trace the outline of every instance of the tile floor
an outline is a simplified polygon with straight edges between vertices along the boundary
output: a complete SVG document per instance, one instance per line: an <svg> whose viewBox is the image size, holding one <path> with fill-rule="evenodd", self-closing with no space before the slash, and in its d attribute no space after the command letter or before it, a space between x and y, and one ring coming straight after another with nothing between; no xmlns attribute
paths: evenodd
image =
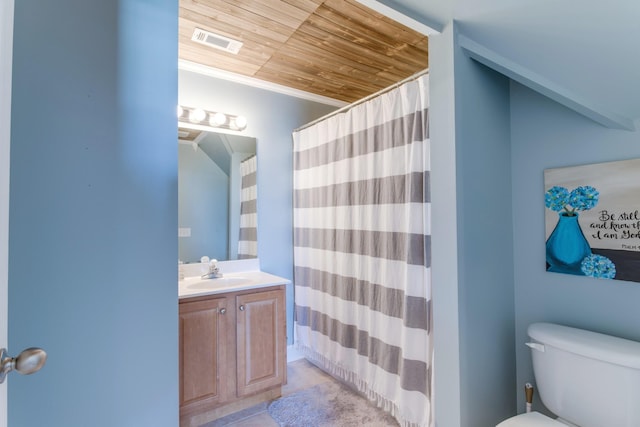
<svg viewBox="0 0 640 427"><path fill-rule="evenodd" d="M286 396L295 392L329 381L336 381L335 379L304 359L300 359L289 363L288 364L287 378L288 382L282 389L282 395ZM269 414L267 410L268 403L263 403L239 412L211 422L204 425L201 427L278 427L278 425Z"/></svg>

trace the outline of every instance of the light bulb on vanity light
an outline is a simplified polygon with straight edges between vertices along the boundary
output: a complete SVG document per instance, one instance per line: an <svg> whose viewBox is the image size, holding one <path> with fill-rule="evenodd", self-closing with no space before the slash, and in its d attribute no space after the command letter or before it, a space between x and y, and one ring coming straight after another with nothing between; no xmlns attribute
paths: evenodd
<svg viewBox="0 0 640 427"><path fill-rule="evenodd" d="M227 121L227 117L224 113L216 112L211 118L210 116L209 122L211 126L220 126L224 125Z"/></svg>
<svg viewBox="0 0 640 427"><path fill-rule="evenodd" d="M237 116L235 119L235 123L237 128L240 130L242 130L246 128L247 124L247 119L243 116Z"/></svg>
<svg viewBox="0 0 640 427"><path fill-rule="evenodd" d="M207 116L206 112L202 109L193 109L189 114L189 120L195 123L203 121L206 117Z"/></svg>

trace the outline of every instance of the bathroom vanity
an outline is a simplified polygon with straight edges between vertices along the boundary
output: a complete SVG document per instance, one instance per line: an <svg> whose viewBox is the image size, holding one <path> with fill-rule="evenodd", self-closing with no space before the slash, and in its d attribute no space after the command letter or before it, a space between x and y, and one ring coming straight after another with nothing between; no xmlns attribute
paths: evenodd
<svg viewBox="0 0 640 427"><path fill-rule="evenodd" d="M219 279L200 280L199 276L187 277L179 283L180 427L198 426L262 402L272 400L281 395L281 387L286 381L286 331L285 286L290 280L259 271L244 271L233 273L226 273Z"/></svg>

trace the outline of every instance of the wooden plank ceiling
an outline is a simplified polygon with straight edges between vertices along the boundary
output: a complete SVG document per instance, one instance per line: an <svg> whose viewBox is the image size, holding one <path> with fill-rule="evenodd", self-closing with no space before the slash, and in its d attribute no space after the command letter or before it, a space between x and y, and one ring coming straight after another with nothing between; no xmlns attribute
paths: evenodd
<svg viewBox="0 0 640 427"><path fill-rule="evenodd" d="M376 92L428 67L428 41L426 36L416 32L352 0L180 0L179 39L179 57L184 60L347 102L353 102ZM243 42L237 55L191 41L195 27Z"/></svg>

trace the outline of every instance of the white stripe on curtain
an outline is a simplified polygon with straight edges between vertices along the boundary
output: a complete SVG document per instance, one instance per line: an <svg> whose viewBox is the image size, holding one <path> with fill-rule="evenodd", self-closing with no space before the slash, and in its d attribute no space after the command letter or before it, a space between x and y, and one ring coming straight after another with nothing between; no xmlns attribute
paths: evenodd
<svg viewBox="0 0 640 427"><path fill-rule="evenodd" d="M424 267L419 265L408 265L404 262L363 256L358 254L340 253L309 248L294 248L294 258L299 259L308 259L304 267L300 265L295 266L299 276L304 274L308 271L317 272L329 272L340 277L353 278L369 283L382 282L386 288L401 289L407 295L430 298L430 287L414 286L407 288L404 282L408 281L413 282L422 281L425 273ZM303 282L300 286L304 286L307 282ZM333 278L332 282L337 281Z"/></svg>
<svg viewBox="0 0 640 427"><path fill-rule="evenodd" d="M321 187L329 183L336 184L352 181L359 181L371 179L396 176L414 172L423 172L424 159L416 157L410 158L411 164L406 163L406 147L402 146L357 157L342 160L329 164L294 172L294 178L299 184L298 189ZM351 170L350 176L340 174L336 176L336 171ZM423 145L424 141L413 143ZM319 180L309 178L319 178Z"/></svg>
<svg viewBox="0 0 640 427"><path fill-rule="evenodd" d="M238 259L253 258L257 258L257 213L256 209L257 201L257 158L255 155L245 160L240 163L241 185L240 228L238 246Z"/></svg>
<svg viewBox="0 0 640 427"><path fill-rule="evenodd" d="M376 206L376 210L372 211L368 206L339 206L335 207L297 208L294 213L297 226L303 228L314 228L363 229L377 231L394 231L393 219L401 217L412 217L423 214L430 218L430 204L409 203L407 204L381 204ZM419 233L423 231L423 225L410 223L407 232L412 233ZM313 218L313 210L318 215L318 219Z"/></svg>
<svg viewBox="0 0 640 427"><path fill-rule="evenodd" d="M352 384L395 417L403 427L432 427L432 346L430 260L430 167L428 125L428 75L423 75L398 87L294 133L294 230L295 334L297 347L307 356Z"/></svg>

